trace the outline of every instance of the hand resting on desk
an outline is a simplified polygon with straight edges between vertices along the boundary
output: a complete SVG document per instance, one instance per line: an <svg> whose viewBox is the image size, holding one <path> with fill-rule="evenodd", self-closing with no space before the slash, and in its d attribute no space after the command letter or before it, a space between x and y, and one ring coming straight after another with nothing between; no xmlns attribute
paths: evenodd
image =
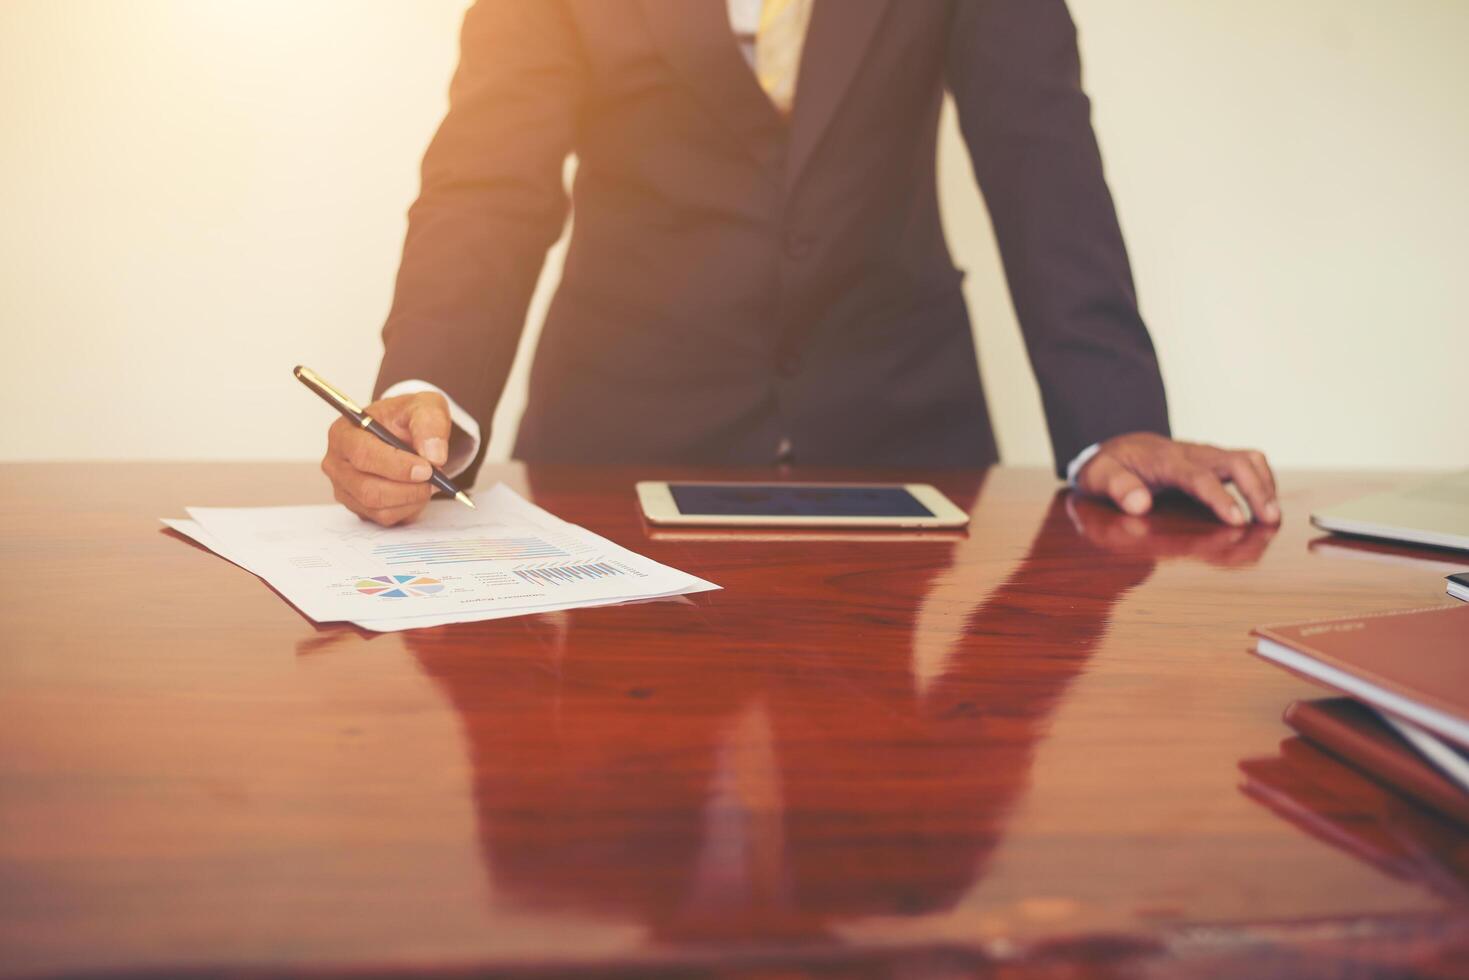
<svg viewBox="0 0 1469 980"><path fill-rule="evenodd" d="M381 399L365 407L367 413L417 449L419 455L409 454L389 446L364 429L341 417L328 430L328 446L320 467L333 484L335 499L360 517L389 527L418 517L433 495L430 464L441 465L446 461L451 424L446 398L432 391Z"/></svg>
<svg viewBox="0 0 1469 980"><path fill-rule="evenodd" d="M1176 489L1190 495L1210 509L1224 523L1236 526L1248 523L1248 518L1225 488L1224 482L1233 482L1248 503L1257 522L1279 524L1281 517L1273 474L1264 453L1253 450L1227 450L1208 445L1177 441L1154 433L1124 433L1106 441L1076 475L1077 488L1087 494L1110 499L1127 514L1140 515L1152 510L1154 491Z"/></svg>

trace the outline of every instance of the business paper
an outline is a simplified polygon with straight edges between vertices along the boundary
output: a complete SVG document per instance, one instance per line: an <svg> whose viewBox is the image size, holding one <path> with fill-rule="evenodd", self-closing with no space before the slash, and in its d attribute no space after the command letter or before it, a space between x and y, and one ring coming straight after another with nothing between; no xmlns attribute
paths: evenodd
<svg viewBox="0 0 1469 980"><path fill-rule="evenodd" d="M267 581L311 619L324 622L346 620L371 630L388 631L689 594L719 587L646 558L534 506L501 483L476 499L480 509L471 511L451 501L433 501L420 520L407 527L383 528L365 523L339 506L226 509L188 508L192 521L164 520L166 524Z"/></svg>
<svg viewBox="0 0 1469 980"><path fill-rule="evenodd" d="M568 602L543 606L507 609L466 615L418 616L381 620L352 620L351 624L376 632L391 632L464 622L482 621L604 605L627 605L658 602L679 602L688 604L687 595L708 590L704 585L668 595L622 600ZM163 518L162 523L248 572L265 577L211 536L195 520Z"/></svg>

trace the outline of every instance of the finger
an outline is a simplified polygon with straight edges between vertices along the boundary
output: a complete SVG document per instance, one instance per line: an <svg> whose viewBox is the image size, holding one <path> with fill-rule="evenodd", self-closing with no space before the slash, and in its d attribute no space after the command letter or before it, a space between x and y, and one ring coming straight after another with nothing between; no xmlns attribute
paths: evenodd
<svg viewBox="0 0 1469 980"><path fill-rule="evenodd" d="M1264 453L1254 450L1247 450L1245 455L1259 476L1268 501L1263 515L1267 523L1279 523L1282 517L1278 501L1278 490L1273 472Z"/></svg>
<svg viewBox="0 0 1469 980"><path fill-rule="evenodd" d="M375 508L366 506L341 487L336 489L336 499L359 517L384 526L392 526L410 521L421 513L427 505L427 500L395 507Z"/></svg>
<svg viewBox="0 0 1469 980"><path fill-rule="evenodd" d="M416 504L397 508L381 509L367 512L364 516L375 523L387 527L395 526L412 522L422 513L425 508L426 504Z"/></svg>
<svg viewBox="0 0 1469 980"><path fill-rule="evenodd" d="M1248 504L1256 520L1273 524L1275 520L1267 516L1267 508L1273 502L1260 477L1258 472L1244 453L1232 452L1225 455L1218 465L1216 475L1224 476L1232 480Z"/></svg>
<svg viewBox="0 0 1469 980"><path fill-rule="evenodd" d="M431 469L422 458L390 446L360 427L341 420L341 429L335 423L329 432L329 450L358 471L401 482L422 483L431 477Z"/></svg>
<svg viewBox="0 0 1469 980"><path fill-rule="evenodd" d="M429 393L414 402L407 421L411 442L419 453L436 465L445 464L448 456L448 441L451 430L451 422L446 402L443 397L433 393Z"/></svg>
<svg viewBox="0 0 1469 980"><path fill-rule="evenodd" d="M1229 525L1237 526L1245 523L1245 515L1220 481L1209 468L1195 463L1188 463L1169 473L1167 483L1191 496L1212 510L1218 519Z"/></svg>
<svg viewBox="0 0 1469 980"><path fill-rule="evenodd" d="M346 438L360 427L348 422L345 418L340 416L328 427L326 457L331 458L343 458L342 447Z"/></svg>
<svg viewBox="0 0 1469 980"><path fill-rule="evenodd" d="M1088 493L1109 498L1124 512L1133 515L1140 515L1148 512L1152 505L1152 496L1143 481L1127 467L1110 455L1098 454L1083 470L1078 479L1078 486Z"/></svg>
<svg viewBox="0 0 1469 980"><path fill-rule="evenodd" d="M399 482L353 471L340 474L334 485L364 510L376 510L391 509L409 505L424 505L431 499L434 489L432 484Z"/></svg>
<svg viewBox="0 0 1469 980"><path fill-rule="evenodd" d="M364 473L340 456L329 454L322 461L321 468L331 481L338 499L351 504L354 510L369 510L395 507L411 503L426 502L431 498L435 488L429 483L406 483L387 479Z"/></svg>
<svg viewBox="0 0 1469 980"><path fill-rule="evenodd" d="M425 392L385 399L368 406L367 412L389 427L396 435L410 442L418 453L433 464L441 465L448 460L448 440L452 426L445 397L435 392Z"/></svg>

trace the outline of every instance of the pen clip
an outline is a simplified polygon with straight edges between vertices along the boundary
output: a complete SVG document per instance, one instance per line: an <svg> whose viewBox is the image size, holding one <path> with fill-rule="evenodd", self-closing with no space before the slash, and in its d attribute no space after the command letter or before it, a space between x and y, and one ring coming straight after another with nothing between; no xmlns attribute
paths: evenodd
<svg viewBox="0 0 1469 980"><path fill-rule="evenodd" d="M303 365L297 365L293 370L294 376L340 408L349 412L355 417L360 419L365 413L352 399L326 381L313 371Z"/></svg>

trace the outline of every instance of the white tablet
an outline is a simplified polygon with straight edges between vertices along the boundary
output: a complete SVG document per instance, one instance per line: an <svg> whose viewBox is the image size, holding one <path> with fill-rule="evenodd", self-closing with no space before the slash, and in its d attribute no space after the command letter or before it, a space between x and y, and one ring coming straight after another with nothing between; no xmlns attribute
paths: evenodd
<svg viewBox="0 0 1469 980"><path fill-rule="evenodd" d="M643 481L635 485L643 513L651 524L666 525L900 528L959 528L968 523L968 516L930 484L770 483L740 483Z"/></svg>

